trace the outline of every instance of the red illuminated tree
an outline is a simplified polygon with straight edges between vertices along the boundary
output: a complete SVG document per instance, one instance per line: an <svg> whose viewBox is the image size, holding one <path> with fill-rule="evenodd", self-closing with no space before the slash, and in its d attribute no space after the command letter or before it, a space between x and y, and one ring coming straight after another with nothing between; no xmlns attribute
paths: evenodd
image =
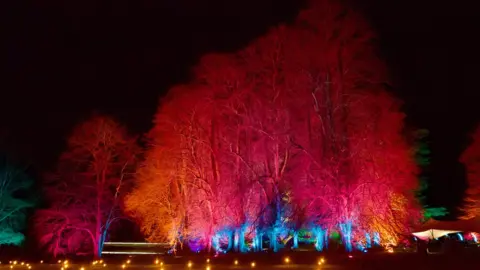
<svg viewBox="0 0 480 270"><path fill-rule="evenodd" d="M462 210L465 212L461 219L469 219L480 216L480 127L479 125L471 136L471 143L468 147L462 154L460 158L461 163L463 163L466 169L468 187L466 191L466 196L465 200L466 204Z"/></svg>
<svg viewBox="0 0 480 270"><path fill-rule="evenodd" d="M46 195L50 205L49 209L39 210L36 216L36 232L42 245L48 246L50 252L55 256L59 254L92 254L96 257L100 257L106 239L113 223L123 215L120 202L129 185L135 165L135 160L138 153L135 138L129 136L125 128L113 119L106 116L96 116L76 126L68 140L68 150L62 154L58 162L57 170L46 181Z"/></svg>

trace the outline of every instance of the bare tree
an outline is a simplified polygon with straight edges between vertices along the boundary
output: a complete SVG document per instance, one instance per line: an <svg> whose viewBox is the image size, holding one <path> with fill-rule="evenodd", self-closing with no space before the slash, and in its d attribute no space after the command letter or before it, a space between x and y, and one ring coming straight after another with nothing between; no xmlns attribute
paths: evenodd
<svg viewBox="0 0 480 270"><path fill-rule="evenodd" d="M96 116L91 119L78 125L74 130L68 141L68 150L62 154L58 163L57 171L48 178L46 184L46 194L50 202L51 208L38 211L36 218L36 231L42 244L47 245L54 256L61 254L92 254L96 257L100 257L103 249L103 245L114 222L123 216L121 209L121 199L130 184L138 151L135 140L127 134L127 130L114 120L105 116Z"/></svg>

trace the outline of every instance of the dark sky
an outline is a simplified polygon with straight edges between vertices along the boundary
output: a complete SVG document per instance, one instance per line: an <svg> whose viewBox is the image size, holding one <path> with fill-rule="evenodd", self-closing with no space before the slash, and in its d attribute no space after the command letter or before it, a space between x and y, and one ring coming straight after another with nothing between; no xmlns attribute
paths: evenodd
<svg viewBox="0 0 480 270"><path fill-rule="evenodd" d="M30 1L2 1L1 6L1 19L6 31L2 36L2 63L5 67L1 81L0 128L0 144L6 151L41 171L51 166L64 145L65 138L73 125L94 110L112 114L127 124L133 132L143 133L149 130L159 97L173 84L184 81L188 78L188 71L202 53L217 51L233 51L265 32L270 25L293 19L302 1L282 0L147 0L126 1L122 0L54 0L46 1L34 0ZM441 1L381 0L356 1L379 32L382 50L395 78L395 93L405 100L405 107L409 124L431 130L432 165L430 174L432 203L455 204L462 192L464 180L462 167L457 163L458 156L467 143L467 133L472 130L480 114L477 103L479 99L480 55L478 8L471 3L461 0L442 6Z"/></svg>

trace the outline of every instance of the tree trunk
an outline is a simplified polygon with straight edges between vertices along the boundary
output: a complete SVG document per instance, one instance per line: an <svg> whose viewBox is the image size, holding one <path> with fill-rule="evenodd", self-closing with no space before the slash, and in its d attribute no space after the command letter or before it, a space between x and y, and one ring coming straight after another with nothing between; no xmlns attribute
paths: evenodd
<svg viewBox="0 0 480 270"><path fill-rule="evenodd" d="M208 253L210 253L212 249L212 237L210 233L206 238L207 246L206 244L206 249Z"/></svg>
<svg viewBox="0 0 480 270"><path fill-rule="evenodd" d="M239 230L237 227L234 231L234 251L239 252L239 247L240 235Z"/></svg>
<svg viewBox="0 0 480 270"><path fill-rule="evenodd" d="M342 233L342 238L345 248L347 252L351 252L353 250L352 243L352 238L351 240L352 234L352 222L349 220L348 220L344 223L340 224L340 229Z"/></svg>
<svg viewBox="0 0 480 270"><path fill-rule="evenodd" d="M97 195L96 216L95 230L94 249L94 255L95 259L97 259L101 257L102 250L100 245L102 238L102 214L101 209L102 199L101 201L102 196L103 186L105 182L106 175L105 169L102 169L101 174L99 180L99 176L97 173L97 192L96 197Z"/></svg>
<svg viewBox="0 0 480 270"><path fill-rule="evenodd" d="M258 237L258 251L262 251L263 249L263 233L260 233Z"/></svg>
<svg viewBox="0 0 480 270"><path fill-rule="evenodd" d="M294 231L293 234L293 247L294 249L298 249L298 231Z"/></svg>
<svg viewBox="0 0 480 270"><path fill-rule="evenodd" d="M239 244L240 248L239 248L241 253L243 253L247 252L245 244L245 227L243 224L240 230L240 240L239 238L240 243Z"/></svg>
<svg viewBox="0 0 480 270"><path fill-rule="evenodd" d="M366 248L371 248L372 244L371 237L369 233L367 233L365 234L366 244Z"/></svg>
<svg viewBox="0 0 480 270"><path fill-rule="evenodd" d="M317 251L323 251L324 247L325 237L324 238L325 232L320 228L318 228L314 231L316 232L315 247Z"/></svg>
<svg viewBox="0 0 480 270"><path fill-rule="evenodd" d="M324 238L325 236L324 242L325 240L324 244L325 242L325 248L329 249L328 248L329 244L329 232L327 228L324 233Z"/></svg>
<svg viewBox="0 0 480 270"><path fill-rule="evenodd" d="M228 242L227 251L228 251L232 250L233 246L233 240L234 236L233 233L234 235L233 231L229 231L228 234Z"/></svg>
<svg viewBox="0 0 480 270"><path fill-rule="evenodd" d="M102 236L101 232L96 232L94 242L93 241L94 249L94 259L98 259L101 258L102 251L101 251L100 247L100 243Z"/></svg>
<svg viewBox="0 0 480 270"><path fill-rule="evenodd" d="M273 228L270 235L270 248L274 251L272 252L276 252L278 251L277 234L276 228Z"/></svg>
<svg viewBox="0 0 480 270"><path fill-rule="evenodd" d="M380 246L380 240L381 242L380 236L378 232L374 232L373 236L374 234L373 241L375 246Z"/></svg>

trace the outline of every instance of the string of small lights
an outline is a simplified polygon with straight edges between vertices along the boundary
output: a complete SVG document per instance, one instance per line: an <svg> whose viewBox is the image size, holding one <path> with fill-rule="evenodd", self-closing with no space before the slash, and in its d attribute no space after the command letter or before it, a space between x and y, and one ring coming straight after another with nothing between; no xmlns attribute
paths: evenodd
<svg viewBox="0 0 480 270"><path fill-rule="evenodd" d="M17 268L22 268L32 269L32 265L26 262L20 261L22 262L16 261L9 261L9 265L10 269ZM103 260L95 260L91 262L91 268L107 267L107 263ZM57 263L61 266L59 270L66 270L72 268L68 260L58 260ZM206 258L205 263L205 270L213 270L213 263L211 258ZM153 265L159 266L159 270L164 270L165 263L157 258L153 261ZM326 264L326 260L323 256L317 260L316 266L321 266ZM128 259L119 266L123 269L128 267L132 263L131 259ZM292 264L293 262L290 257L287 256L283 258L283 264ZM250 261L252 262L243 264L244 267L248 265L252 268L258 267L256 261ZM233 259L233 265L237 267L243 266L242 265L239 259ZM186 264L187 268L191 269L194 265L193 261L189 260ZM85 266L81 265L75 270L87 270ZM41 259L40 264L42 264L45 262ZM354 257L350 254L349 256L350 259Z"/></svg>

